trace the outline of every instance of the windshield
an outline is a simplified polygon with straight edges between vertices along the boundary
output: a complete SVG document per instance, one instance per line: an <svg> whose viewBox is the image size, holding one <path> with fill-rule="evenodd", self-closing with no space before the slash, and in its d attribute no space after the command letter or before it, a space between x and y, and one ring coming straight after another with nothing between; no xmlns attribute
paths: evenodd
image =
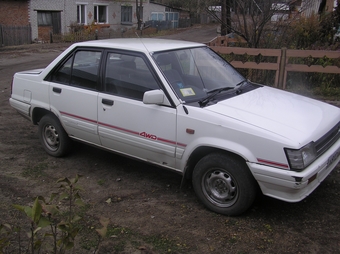
<svg viewBox="0 0 340 254"><path fill-rule="evenodd" d="M230 91L245 80L232 66L212 50L207 47L198 47L200 48L183 49L171 51L155 53L153 56L158 65L180 99L186 102L200 101L210 95L210 94L219 90L224 91Z"/></svg>

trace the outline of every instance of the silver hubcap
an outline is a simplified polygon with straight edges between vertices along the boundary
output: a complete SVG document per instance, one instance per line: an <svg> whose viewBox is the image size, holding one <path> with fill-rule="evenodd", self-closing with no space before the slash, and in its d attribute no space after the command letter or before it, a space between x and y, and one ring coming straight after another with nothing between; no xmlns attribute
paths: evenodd
<svg viewBox="0 0 340 254"><path fill-rule="evenodd" d="M58 132L56 130L54 126L50 125L46 125L44 129L44 140L46 144L51 150L56 151L59 147L59 142L60 144Z"/></svg>
<svg viewBox="0 0 340 254"><path fill-rule="evenodd" d="M221 170L213 169L215 170L211 170L205 174L202 180L203 182L203 191L205 196L213 203L217 206L222 207L228 207L232 205L236 202L238 195L237 186L229 173L225 172Z"/></svg>

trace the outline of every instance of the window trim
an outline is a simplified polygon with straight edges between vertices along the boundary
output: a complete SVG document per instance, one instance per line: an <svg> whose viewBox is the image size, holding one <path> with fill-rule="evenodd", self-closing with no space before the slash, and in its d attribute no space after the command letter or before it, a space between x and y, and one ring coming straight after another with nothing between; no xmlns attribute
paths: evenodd
<svg viewBox="0 0 340 254"><path fill-rule="evenodd" d="M94 16L93 14L94 22L97 24L108 24L109 22L108 7L110 6L107 4L99 3L95 3L93 4L94 6ZM105 22L98 22L99 11L99 7L105 7ZM95 17L97 17L97 21L94 20L96 20ZM97 8L97 12L95 11Z"/></svg>
<svg viewBox="0 0 340 254"><path fill-rule="evenodd" d="M88 3L84 3L79 2L75 3L77 4L77 23L79 24L86 25L88 24L87 19L87 7ZM84 7L84 23L80 22L82 21L81 8L83 5ZM79 21L78 18L78 10L79 12Z"/></svg>
<svg viewBox="0 0 340 254"><path fill-rule="evenodd" d="M121 23L123 25L133 25L133 7L129 5L121 5ZM129 18L131 18L131 21L124 21L122 20L123 18L123 12L122 8L125 7L126 7L130 9L131 7L131 13L129 10Z"/></svg>
<svg viewBox="0 0 340 254"><path fill-rule="evenodd" d="M104 93L111 96L116 96L118 95L113 95L105 91L105 81L106 61L109 53L125 54L128 55L140 57L144 60L152 75L157 83L159 87L164 93L171 105L166 107L176 108L176 105L172 99L167 89L165 88L163 83L157 73L154 67L151 63L149 58L145 54L140 52L132 51L117 49L102 48L98 47L99 48L87 47L76 47L64 57L60 60L58 64L53 67L45 77L43 81L55 82L51 80L52 75L57 71L72 57L72 63L73 65L74 56L76 52L80 50L95 51L101 51L102 53L101 57L97 83L97 89L96 91L100 93ZM70 84L58 83L59 84L67 86L71 86ZM94 91L89 89L85 88L80 88L92 91Z"/></svg>
<svg viewBox="0 0 340 254"><path fill-rule="evenodd" d="M99 92L103 90L102 85L102 76L101 78L102 72L103 61L104 53L105 55L104 49L100 48L84 47L77 47L74 49L68 54L50 71L43 80L45 81L57 83L65 86L78 88L90 91L95 91ZM92 89L88 87L84 86L80 86L72 85L71 82L72 78L73 66L75 58L76 53L80 51L91 51L100 52L101 54L101 58L99 62L97 77L97 84L95 89ZM67 84L62 82L57 82L53 80L52 79L53 74L61 69L68 60L72 59L72 66L71 73L69 77L69 80Z"/></svg>
<svg viewBox="0 0 340 254"><path fill-rule="evenodd" d="M53 25L52 11L48 11L38 10L37 13L37 25L39 26L43 26L48 27ZM49 21L51 22L47 24L40 24L39 21L42 20L38 17L41 16L45 16L43 15L48 15L50 19Z"/></svg>
<svg viewBox="0 0 340 254"><path fill-rule="evenodd" d="M139 57L143 59L151 74L157 83L159 87L164 93L170 103L172 108L176 108L176 106L167 90L164 86L156 71L150 61L148 57L143 53L132 51L123 50L117 49L105 49L102 56L101 73L101 81L100 79L101 87L101 92L112 96L116 96L127 99L131 99L131 98L122 97L118 95L111 94L106 91L105 82L106 70L106 66L108 55L111 53L119 54L123 54L131 56ZM138 101L139 100L133 99L132 100Z"/></svg>
<svg viewBox="0 0 340 254"><path fill-rule="evenodd" d="M165 14L164 12L160 12L154 11L155 12L151 12L150 16L150 20L159 21L165 21ZM157 19L152 19L152 15L157 15ZM162 19L159 19L159 15L162 15Z"/></svg>

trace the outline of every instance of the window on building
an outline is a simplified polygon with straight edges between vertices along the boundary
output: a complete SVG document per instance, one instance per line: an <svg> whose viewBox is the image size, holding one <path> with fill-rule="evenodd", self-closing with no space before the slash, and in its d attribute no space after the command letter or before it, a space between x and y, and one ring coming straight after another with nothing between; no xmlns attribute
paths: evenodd
<svg viewBox="0 0 340 254"><path fill-rule="evenodd" d="M164 13L160 12L152 12L151 15L151 20L163 21L164 19Z"/></svg>
<svg viewBox="0 0 340 254"><path fill-rule="evenodd" d="M100 23L108 23L107 6L101 5L95 5L94 8L94 18L95 22Z"/></svg>
<svg viewBox="0 0 340 254"><path fill-rule="evenodd" d="M38 11L38 26L52 26L52 12L48 11Z"/></svg>
<svg viewBox="0 0 340 254"><path fill-rule="evenodd" d="M165 13L166 17L166 21L170 21L172 25L171 24L172 28L177 28L178 26L179 17L179 13L178 12L174 12L171 10L169 10L169 11Z"/></svg>
<svg viewBox="0 0 340 254"><path fill-rule="evenodd" d="M121 22L124 23L132 23L132 6L121 6Z"/></svg>
<svg viewBox="0 0 340 254"><path fill-rule="evenodd" d="M77 20L78 24L87 24L86 19L86 5L80 4L78 5L77 6Z"/></svg>
<svg viewBox="0 0 340 254"><path fill-rule="evenodd" d="M52 27L52 32L55 34L59 34L61 31L61 12L59 11L38 11L37 14L38 21L37 19L38 27L41 27L48 26Z"/></svg>

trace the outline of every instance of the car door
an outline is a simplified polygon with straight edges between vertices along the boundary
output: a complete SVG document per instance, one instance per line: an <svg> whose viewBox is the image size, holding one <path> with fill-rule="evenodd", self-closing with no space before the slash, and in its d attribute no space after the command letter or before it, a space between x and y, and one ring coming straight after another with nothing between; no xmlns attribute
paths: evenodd
<svg viewBox="0 0 340 254"><path fill-rule="evenodd" d="M100 144L97 128L97 114L98 86L100 63L102 52L99 50L79 49L74 52L54 71L50 77L50 101L51 109L60 119L67 133L74 138L95 144Z"/></svg>
<svg viewBox="0 0 340 254"><path fill-rule="evenodd" d="M99 93L98 100L98 130L101 143L105 147L118 152L167 167L174 167L175 163L176 141L176 108L168 106L156 105L147 105L142 102L143 96L145 91L160 89L159 82L152 73L150 65L147 59L142 55L123 52L108 52L106 56L106 66L103 75L105 93Z"/></svg>

